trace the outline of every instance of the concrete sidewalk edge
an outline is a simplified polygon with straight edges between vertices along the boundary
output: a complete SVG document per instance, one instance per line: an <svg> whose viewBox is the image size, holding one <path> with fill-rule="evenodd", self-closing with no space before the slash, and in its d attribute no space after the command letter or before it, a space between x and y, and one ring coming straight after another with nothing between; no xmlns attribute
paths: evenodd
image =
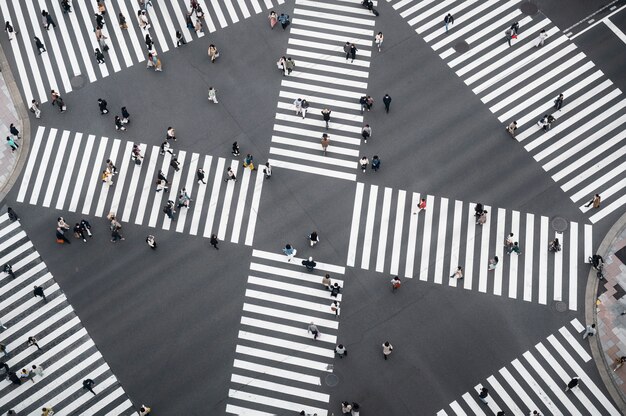
<svg viewBox="0 0 626 416"><path fill-rule="evenodd" d="M14 166L8 180L0 190L0 201L4 200L9 192L15 184L26 162L30 147L31 130L28 106L24 102L12 72L3 48L0 44L0 68L10 95L17 113L19 122L21 125L22 143L19 149L19 154L17 162Z"/></svg>
<svg viewBox="0 0 626 416"><path fill-rule="evenodd" d="M614 383L610 373L612 371L611 364L606 361L605 356L602 352L601 340L598 335L593 337L589 337L591 353L603 382L612 398L622 414L626 415L626 398L618 387ZM592 322L597 326L597 309L596 304L599 281L593 268L591 268L587 282L585 294L585 325ZM601 254L605 259L608 255L607 250L616 237L626 226L626 212L616 222L608 232L595 252Z"/></svg>

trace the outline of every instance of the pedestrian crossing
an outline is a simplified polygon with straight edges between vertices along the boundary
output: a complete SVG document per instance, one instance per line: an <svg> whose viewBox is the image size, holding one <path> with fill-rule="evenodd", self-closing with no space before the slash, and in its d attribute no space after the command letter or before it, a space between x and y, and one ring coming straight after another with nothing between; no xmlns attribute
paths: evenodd
<svg viewBox="0 0 626 416"><path fill-rule="evenodd" d="M577 310L579 297L578 268L592 253L592 226L588 224L580 225L575 222L564 222L539 215L483 205L488 212L487 221L484 225L476 225L475 210L476 204L386 187L380 190L378 185L369 185L358 182L356 188L346 266L412 278L482 292L546 305L550 300L566 302L570 310ZM522 255L508 254L503 242L510 232L514 234L513 240L519 243ZM558 237L562 250L557 252L548 252L549 242ZM449 278L459 265L463 268L464 279ZM489 270L489 261L497 256L499 260L494 270ZM422 198L426 200L426 209L420 211L416 207ZM566 230L558 232L554 229L555 220L559 227L566 224Z"/></svg>
<svg viewBox="0 0 626 416"><path fill-rule="evenodd" d="M103 217L113 212L120 221L207 237L214 233L221 240L252 245L263 184L264 174L242 167L240 161L179 150L176 154L180 166L177 172L172 165L172 155L167 152L160 156L160 147L137 142L144 157L141 165L136 165L132 157L133 142L70 131L39 127L36 132L17 196L17 202L54 208L62 212L79 212L84 215ZM177 203L179 192L184 187L192 200L189 208L179 207L173 222L162 210L168 199ZM119 172L114 176L112 185L103 182L100 177L110 159ZM169 191L156 192L156 183L160 169L168 179ZM231 167L237 178L237 182L230 180L224 184L226 167ZM199 183L196 174L198 169L204 169L206 184Z"/></svg>
<svg viewBox="0 0 626 416"><path fill-rule="evenodd" d="M85 83L91 83L138 63L146 61L148 49L145 44L145 36L149 33L154 41L155 53L164 53L177 46L175 31L179 29L186 42L205 36L206 31L211 33L259 13L281 6L285 0L236 0L237 10L233 4L233 0L197 0L205 16L201 20L203 24L203 33L187 28L186 17L190 10L188 0L152 1L146 9L151 27L147 30L140 28L137 20L138 4L133 0L123 0L105 3L106 9L103 31L109 49L105 54L105 64L97 64L94 52L99 45L95 35L96 23L94 16L97 11L97 2L85 0L72 0L72 13L64 13L59 1L46 2L34 0L15 1L0 0L0 13L4 22L10 21L17 33L4 49L11 49L15 66L25 101L29 105L33 98L44 104L49 98L49 91L53 89L64 95L73 91L73 77L83 76ZM57 27L46 31L41 22L41 12L43 8L52 16ZM40 55L32 40L36 35L43 43L48 51ZM127 29L121 29L119 21L120 12L126 19ZM192 23L196 22L196 14L192 13Z"/></svg>
<svg viewBox="0 0 626 416"><path fill-rule="evenodd" d="M626 102L620 90L541 12L530 17L522 12L519 2L511 0L490 0L485 2L450 0L439 2L432 0L391 0L392 5L400 14L477 96L506 127L515 120L518 126L516 138L580 209L594 223L623 207L626 200L626 170L625 145ZM516 21L520 22L518 37L509 47L504 33ZM557 120L549 131L544 131L537 123L545 114L552 114ZM584 206L597 193L601 195L604 204L598 209ZM448 33L444 30L443 17L450 12L455 20ZM541 30L545 30L548 37L543 46L536 48L535 43ZM560 111L555 108L554 100L562 92L565 100ZM455 51L463 41L469 45L469 51L462 53Z"/></svg>
<svg viewBox="0 0 626 416"><path fill-rule="evenodd" d="M360 157L361 130L365 122L359 102L360 97L367 95L367 89L375 23L373 14L361 6L360 0L326 0L322 1L296 0L287 48L284 56L293 58L296 65L292 73L284 76L281 86L270 150L270 164L275 167L301 171L313 174L354 181ZM296 112L294 103L299 97L311 103L305 118ZM343 48L346 42L354 43L357 49L355 62L347 59ZM320 141L324 133L330 135L330 144L325 155ZM331 110L330 122L327 130L321 112L325 107ZM279 68L276 75L280 77L283 71Z"/></svg>
<svg viewBox="0 0 626 416"><path fill-rule="evenodd" d="M473 391L462 394L461 399L450 403L448 407L437 412L437 416L457 415L458 416L496 414L502 410L508 415L525 416L537 411L542 415L605 415L617 416L621 414L587 373L596 371L590 355L581 334L585 327L574 318L569 325L561 327L558 332L547 337L547 342L539 342L531 349L522 354L523 358L516 358L508 365L501 368L497 374L487 377L484 383L476 385ZM570 391L564 391L567 384L573 377L580 377L580 383ZM481 402L477 395L483 387L488 389L487 404Z"/></svg>
<svg viewBox="0 0 626 416"><path fill-rule="evenodd" d="M40 414L43 407L52 407L56 415L133 415L137 412L81 322L18 221L10 222L7 214L0 216L0 265L11 264L15 279L0 271L0 319L6 328L0 332L0 343L6 346L7 352L0 360L8 365L11 372L20 373L22 369L30 370L34 364L43 369L43 373L16 385L4 378L0 382L0 413L5 414L11 408L18 414ZM86 379L93 379L95 396L83 389L82 382ZM42 286L47 300L33 296L33 286ZM40 350L35 346L27 346L28 337L35 337Z"/></svg>
<svg viewBox="0 0 626 416"><path fill-rule="evenodd" d="M333 371L334 350L337 343L340 313L336 316L329 306L333 299L321 283L323 274L330 274L332 284L337 283L343 288L344 267L318 262L314 272L308 272L301 264L302 258L295 258L289 263L285 255L253 249L241 320L226 410L226 414L247 415L299 414L303 409L306 414L328 415L327 407L331 396L322 389L323 379ZM316 341L306 329L313 321L321 335ZM341 303L343 296L339 293L336 300Z"/></svg>

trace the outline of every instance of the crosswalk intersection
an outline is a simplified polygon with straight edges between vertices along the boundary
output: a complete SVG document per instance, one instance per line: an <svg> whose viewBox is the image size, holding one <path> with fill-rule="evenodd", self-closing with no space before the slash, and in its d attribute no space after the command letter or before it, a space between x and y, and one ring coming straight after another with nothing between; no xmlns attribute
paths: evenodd
<svg viewBox="0 0 626 416"><path fill-rule="evenodd" d="M123 0L106 3L107 9L103 31L109 49L106 53L106 64L98 64L93 51L99 46L94 33L96 23L93 15L97 12L96 2L87 0L72 0L72 13L64 14L58 0L48 2L32 0L16 1L0 0L0 13L4 22L11 22L17 33L9 43L26 104L35 99L42 103L48 102L50 90L54 89L63 95L69 93L75 88L72 84L73 78L80 75L85 78L82 82L93 82L136 64L147 60L147 51L144 39L148 32L154 41L155 53L165 53L176 46L175 30L180 30L186 42L205 36L205 32L197 32L186 27L185 18L189 10L189 2L185 0L155 1L146 8L151 28L144 30L139 27L137 17L138 6L135 0ZM285 0L237 0L234 7L233 0L197 0L204 13L203 22L204 30L211 33L254 15L282 5ZM41 10L47 10L58 27L47 30L41 26ZM38 56L33 40L34 36L39 37L48 51ZM128 28L121 30L118 19L119 12L125 16Z"/></svg>
<svg viewBox="0 0 626 416"><path fill-rule="evenodd" d="M462 394L462 399L451 402L448 407L437 412L437 416L455 415L459 416L496 414L502 410L509 414L519 416L527 415L536 410L542 415L608 415L617 416L621 414L588 375L587 371L595 371L595 367L582 339L583 326L577 319L573 319L569 325L561 327L558 332L547 337L547 342L539 342L531 349L522 354L523 358L516 358L508 365L501 368L497 374L487 377L484 383L476 385L473 391ZM574 377L581 377L579 385L568 392L564 391L566 385ZM484 387L490 390L486 405L479 400L478 392Z"/></svg>
<svg viewBox="0 0 626 416"><path fill-rule="evenodd" d="M252 245L264 177L263 173L243 168L240 161L180 151L176 154L180 167L176 172L170 164L172 156L169 152L161 156L159 146L140 145L144 159L140 166L131 159L133 143L70 131L39 127L35 135L16 201L62 210L100 217L113 213L122 221L206 237L217 234L218 239L238 243L242 240L247 245ZM176 203L179 191L184 187L192 200L189 208L177 208L176 220L172 221L162 212L168 198ZM119 172L113 178L113 186L101 181L101 172L105 169L107 159L111 160ZM157 173L161 169L170 182L169 193L156 192ZM231 167L238 180L224 183L226 167ZM205 185L197 182L196 173L199 167L205 171Z"/></svg>
<svg viewBox="0 0 626 416"><path fill-rule="evenodd" d="M297 414L303 410L308 414L328 415L327 408L330 396L321 390L324 377L333 372L333 360L340 318L330 308L332 298L321 282L323 274L330 274L332 282L343 288L344 267L318 262L315 271L309 273L301 264L302 259L296 258L288 263L286 255L253 250L236 350L228 402L226 409L226 414L263 416L290 412ZM306 331L311 322L315 323L322 335L316 340ZM338 293L337 300L340 304L343 296Z"/></svg>
<svg viewBox="0 0 626 416"><path fill-rule="evenodd" d="M7 273L0 273L0 317L7 328L0 332L0 342L7 347L7 355L0 357L14 372L19 373L23 369L30 370L33 364L43 368L43 375L34 377L32 382L27 380L17 387L4 378L0 383L0 411L3 415L11 408L19 414L40 414L43 407L52 407L57 415L129 415L137 414L119 382L113 374L63 293L44 263L18 221L10 222L7 214L0 216L0 264L10 264L16 277L12 279ZM96 397L82 388L82 381L88 378L94 380ZM33 296L33 285L42 286L48 302ZM32 336L36 338L41 351L34 346L27 346L27 339Z"/></svg>
<svg viewBox="0 0 626 416"><path fill-rule="evenodd" d="M282 80L275 123L270 148L270 163L276 167L301 171L314 174L355 181L360 153L359 149L364 118L360 113L359 97L366 95L374 34L375 19L372 13L362 7L359 0L338 0L324 1L296 0L287 48L285 56L294 58L296 66L292 73ZM300 97L311 103L305 119L295 112L294 101ZM352 62L346 58L343 48L346 42L354 43L357 48L357 58ZM320 111L325 108L331 109L331 120L327 131ZM322 150L321 139L324 132L330 136L330 144L326 156Z"/></svg>
<svg viewBox="0 0 626 416"><path fill-rule="evenodd" d="M625 143L626 103L621 92L550 20L540 13L530 17L521 11L519 2L511 0L490 0L486 2L450 0L439 2L432 0L388 0L400 14L477 96L504 125L517 121L518 131L516 138L580 209L594 224L623 206L626 201L626 172ZM515 20L520 24L519 37L508 46L504 33ZM545 114L552 114L557 120L546 133L537 123ZM603 202L600 210L584 206L597 193L601 195ZM444 30L443 17L450 12L455 20L448 33ZM542 29L549 35L543 46L536 48L534 43ZM565 101L563 107L557 111L553 102L560 93L564 93ZM455 51L463 41L469 45L469 50L462 53Z"/></svg>
<svg viewBox="0 0 626 416"><path fill-rule="evenodd" d="M556 220L560 231L561 220L538 215L484 205L489 214L485 225L476 225L474 208L476 204L386 187L382 189L375 185L367 186L359 182L356 187L347 260L347 266L412 278L502 296L545 304L552 300L566 302L570 310L578 310L578 268L592 253L592 225L568 222L563 232L558 232L552 227ZM522 255L507 254L504 245L505 238L511 232L521 247ZM559 238L563 250L554 253L548 251L549 241ZM464 269L464 278L458 281L450 277L459 264ZM489 270L489 262L495 255L500 260L494 270ZM426 209L419 211L416 207L422 198L426 200Z"/></svg>

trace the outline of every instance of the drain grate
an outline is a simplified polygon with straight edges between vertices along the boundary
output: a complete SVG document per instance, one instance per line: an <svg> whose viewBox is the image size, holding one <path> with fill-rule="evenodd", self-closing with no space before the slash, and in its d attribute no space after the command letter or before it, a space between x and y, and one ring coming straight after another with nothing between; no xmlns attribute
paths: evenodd
<svg viewBox="0 0 626 416"><path fill-rule="evenodd" d="M562 233L568 229L568 222L565 218L557 216L553 217L551 221L551 225L555 232Z"/></svg>
<svg viewBox="0 0 626 416"><path fill-rule="evenodd" d="M333 387L337 385L339 381L339 378L334 374L327 374L325 378L325 382L327 386Z"/></svg>
<svg viewBox="0 0 626 416"><path fill-rule="evenodd" d="M73 89L80 89L85 85L85 81L83 76L78 75L78 76L73 77L70 81L71 85L72 85Z"/></svg>
<svg viewBox="0 0 626 416"><path fill-rule="evenodd" d="M567 303L562 301L559 301L554 303L554 307L557 312L566 312L568 308Z"/></svg>

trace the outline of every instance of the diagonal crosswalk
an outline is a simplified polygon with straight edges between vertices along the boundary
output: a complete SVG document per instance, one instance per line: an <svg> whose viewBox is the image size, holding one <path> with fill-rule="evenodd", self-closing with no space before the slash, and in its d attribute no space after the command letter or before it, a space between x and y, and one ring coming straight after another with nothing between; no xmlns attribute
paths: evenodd
<svg viewBox="0 0 626 416"><path fill-rule="evenodd" d="M359 102L360 97L367 95L367 89L374 34L375 19L372 13L362 7L359 0L349 1L328 0L322 1L296 0L288 44L285 56L293 59L297 65L291 74L284 76L281 86L270 150L272 166L336 178L355 181L360 154L361 130L365 123ZM307 100L310 105L305 118L295 112L294 101L299 98ZM343 47L346 42L354 43L358 50L354 62L347 59ZM322 149L321 140L324 133L330 135L330 144L325 155ZM330 124L327 130L321 112L325 108L331 109ZM283 71L277 70L277 77Z"/></svg>
<svg viewBox="0 0 626 416"><path fill-rule="evenodd" d="M93 415L131 415L136 413L131 402L57 284L18 221L10 222L7 214L0 216L0 265L10 264L15 275L14 279L6 273L0 273L0 317L6 329L0 332L0 343L6 346L7 352L0 360L8 365L11 371L19 374L23 368L29 370L35 365L43 369L43 374L16 385L4 378L0 383L0 411L4 414L11 408L19 414L40 414L43 407L52 407L58 415L86 414ZM82 381L89 378L95 381L95 396L82 388ZM33 286L43 286L47 300L33 296ZM27 344L28 337L35 337L41 350Z"/></svg>
<svg viewBox="0 0 626 416"><path fill-rule="evenodd" d="M581 332L585 329L577 319L573 319L570 325L561 327L558 332L547 337L546 341L538 343L531 349L522 354L522 358L516 358L508 365L501 368L497 374L487 377L485 382L475 386L474 391L463 394L462 399L451 402L448 407L437 412L437 416L457 415L458 416L496 414L501 411L518 416L528 415L535 411L543 415L620 415L619 411L588 375L587 371L594 371L595 367L591 362L591 357L583 345ZM567 384L573 377L580 377L580 384L570 391L564 391ZM488 391L487 403L481 402L477 395L485 387Z"/></svg>
<svg viewBox="0 0 626 416"><path fill-rule="evenodd" d="M523 13L518 1L492 0L479 3L475 1L391 0L391 4L399 13L479 98L501 122L507 125L515 120L518 126L516 138L580 209L594 224L610 214L621 209L626 201L626 159L624 155L625 144L626 103L621 92L550 20L540 13L530 17ZM518 37L509 47L504 32L516 21L520 23ZM549 131L544 131L537 123L545 114L552 114L557 120ZM584 205L598 192L604 201L598 210ZM450 12L455 20L448 33L444 30L443 17ZM541 30L545 30L548 37L543 46L537 48L534 44ZM564 94L564 106L557 111L553 101L560 93ZM469 45L469 51L460 53L455 49L463 42Z"/></svg>
<svg viewBox="0 0 626 416"><path fill-rule="evenodd" d="M43 103L48 101L50 90L54 89L64 95L73 91L73 79L79 75L85 78L82 82L92 82L147 60L147 50L144 40L147 33L154 39L154 50L158 53L164 53L177 46L175 31L179 29L187 43L206 34L186 27L186 17L190 10L187 0L155 1L146 9L151 26L147 31L139 27L137 18L138 4L133 0L123 0L106 3L107 11L104 17L103 33L109 48L105 55L106 64L98 64L93 51L99 47L95 34L96 24L94 15L97 11L97 3L89 0L72 0L72 13L64 13L58 1L25 0L19 2L0 0L0 13L4 22L11 22L17 33L4 49L11 50L25 102L29 104L33 98ZM231 0L198 0L204 16L201 20L205 30L210 33L263 11L272 9L284 3L284 0L264 0L262 5L256 0L237 0L238 10L234 8ZM47 30L41 26L41 10L47 10L58 27ZM39 55L33 41L34 36L39 37L48 51ZM127 29L120 28L118 17L121 12L126 19ZM191 18L194 24L196 17L195 12ZM228 9L226 16L221 9Z"/></svg>
<svg viewBox="0 0 626 416"><path fill-rule="evenodd" d="M489 212L485 225L476 225L475 204L439 197L389 188L380 189L377 185L367 186L359 181L356 188L347 260L347 266L407 277L492 294L546 305L549 300L566 302L570 310L578 310L578 268L592 253L592 225L569 222L563 232L556 232L554 226L562 227L561 220L528 213L488 206L483 207ZM514 234L513 240L520 244L522 255L508 254L504 244L506 238L510 233ZM559 239L562 250L555 253L548 250L549 244L555 238ZM465 276L460 280L449 278L460 264ZM495 269L489 270L489 261L496 256L500 259ZM419 211L417 206L421 199L426 199L426 209Z"/></svg>
<svg viewBox="0 0 626 416"><path fill-rule="evenodd" d="M138 143L144 156L142 164L136 165L131 156L134 142L125 142L116 138L112 139L52 128L39 127L36 132L17 196L17 201L72 212L102 217L114 212L121 222L133 222L138 225L146 224L151 227L209 237L214 233L222 240L238 243L243 240L246 245L252 245L264 177L264 173L243 168L237 160L228 161L224 158L179 151L176 155L180 166L177 172L171 165L172 155L167 152L161 156L159 147ZM162 210L168 199L178 203L179 192L184 187L192 200L189 208L176 208L175 220L171 221ZM109 158L119 171L114 177L112 185L102 182L101 175ZM156 183L160 169L169 181L169 191L157 191ZM238 180L224 183L226 166L231 167ZM196 174L198 169L204 170L206 184L199 183Z"/></svg>
<svg viewBox="0 0 626 416"><path fill-rule="evenodd" d="M333 360L340 318L329 308L333 299L321 283L323 274L330 273L332 282L343 288L344 284L340 277L344 274L344 267L318 262L315 272L307 272L301 264L302 259L294 258L290 263L283 254L272 253L254 249L253 250L236 350L226 413L238 415L260 415L283 414L286 410L296 414L303 410L308 414L328 415L327 408L330 396L322 390L322 379L333 371ZM306 330L311 322L315 323L321 334L316 341ZM342 295L338 294L336 301L342 302Z"/></svg>

